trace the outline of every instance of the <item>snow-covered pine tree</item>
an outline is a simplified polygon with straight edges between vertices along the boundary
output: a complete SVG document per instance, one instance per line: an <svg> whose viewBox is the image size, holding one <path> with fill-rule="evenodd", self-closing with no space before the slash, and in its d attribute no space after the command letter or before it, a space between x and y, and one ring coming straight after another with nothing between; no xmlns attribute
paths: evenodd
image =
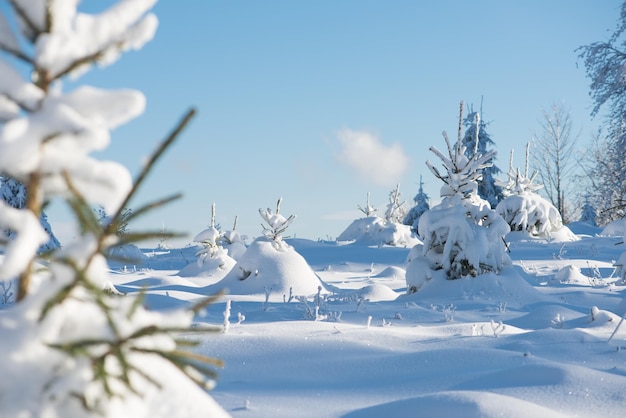
<svg viewBox="0 0 626 418"><path fill-rule="evenodd" d="M429 271L443 270L447 279L454 279L491 272L498 273L509 260L503 238L509 230L508 226L498 214L490 208L489 203L478 196L477 191L482 169L491 165L490 161L495 157L495 150L482 155L476 151L467 158L461 135L463 106L461 101L458 136L457 143L453 147L445 131L443 133L448 152L447 156L434 147L428 149L441 159L444 172L438 169L429 161L425 162L433 174L444 183L441 192L442 202L421 215L418 229L423 243L422 256L411 260L406 271L407 288L409 293L417 291L432 275Z"/></svg>
<svg viewBox="0 0 626 418"><path fill-rule="evenodd" d="M78 78L95 64L110 65L129 49L139 49L154 36L158 21L151 11L155 0L128 0L106 3L105 10L94 14L83 13L77 0L10 0L0 11L0 172L22 183L28 191L23 209L17 209L0 200L0 230L15 230L15 238L5 243L0 261L0 281L18 280L17 303L2 312L0 324L0 358L4 359L0 380L0 417L69 417L102 418L151 416L168 409L172 416L205 415L224 417L228 415L204 392L214 384L212 366L220 362L189 350L190 339L181 340L180 332L211 331L219 327L191 326L196 314L212 300L208 299L186 309L163 312L146 310L141 297L114 295L111 289L106 253L111 245L158 237L158 233L148 232L116 235L123 211L161 155L178 136L196 112L190 110L145 163L134 184L129 170L118 162L98 160L94 154L108 147L112 130L144 112L145 96L135 90L108 90L82 85L65 92L63 81L71 74L76 87ZM38 249L50 239L41 226L40 217L45 204L54 199L62 200L71 210L79 236L69 244L46 255L45 264L37 256ZM100 225L92 208L101 204L113 216L106 226ZM176 195L137 208L132 217L176 199ZM184 395L196 412L182 411L171 401Z"/></svg>
<svg viewBox="0 0 626 418"><path fill-rule="evenodd" d="M471 106L468 114L463 123L467 128L462 141L465 148L465 154L470 159L476 151L481 155L487 154L495 144L487 131L487 123L481 118L482 110L482 103L480 113L474 111ZM478 195L489 202L492 208L495 208L499 201L503 199L502 189L495 184L495 177L502 171L494 164L495 156L492 159L487 161L492 164L482 169L482 178L478 182Z"/></svg>
<svg viewBox="0 0 626 418"><path fill-rule="evenodd" d="M408 212L401 223L410 226L413 233L418 234L418 227L419 219L426 211L430 209L429 196L424 192L422 176L420 176L420 180L418 192L413 199L414 205Z"/></svg>
<svg viewBox="0 0 626 418"><path fill-rule="evenodd" d="M399 184L397 184L393 190L389 194L389 202L387 205L385 215L385 220L389 222L396 223L402 223L402 221L406 215L405 203L407 202L401 200L401 193L399 189Z"/></svg>
<svg viewBox="0 0 626 418"><path fill-rule="evenodd" d="M16 209L24 209L27 198L27 192L25 186L21 183L5 175L0 175L0 198L10 206ZM39 251L44 252L60 248L60 244L53 232L46 214L42 209L40 216L40 223L43 228L50 238L49 240L40 247ZM9 240L15 237L15 231L11 230L5 230L5 234Z"/></svg>

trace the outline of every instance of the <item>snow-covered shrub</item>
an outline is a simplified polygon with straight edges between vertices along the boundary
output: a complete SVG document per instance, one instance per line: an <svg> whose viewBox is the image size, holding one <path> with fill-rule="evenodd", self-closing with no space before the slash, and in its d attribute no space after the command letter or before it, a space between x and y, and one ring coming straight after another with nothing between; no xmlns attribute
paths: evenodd
<svg viewBox="0 0 626 418"><path fill-rule="evenodd" d="M364 208L357 204L359 210L367 216L354 220L337 238L337 242L350 242L361 245L386 245L402 247L410 247L415 245L420 242L415 233L411 231L410 226L400 223L398 218L393 215L397 210L398 206L402 206L399 201L399 191L397 187L390 194L390 203L387 212L390 218L386 219L375 215L376 209L370 205L370 193L367 194L367 202Z"/></svg>
<svg viewBox="0 0 626 418"><path fill-rule="evenodd" d="M93 16L78 11L78 1L13 0L9 3L15 25L9 25L2 8L0 21L0 172L22 183L28 191L24 208L14 208L0 200L0 229L15 231L15 237L7 243L0 265L0 281L18 280L17 304L0 312L0 358L4 359L0 381L0 417L143 417L155 415L154 402L162 391L191 397L210 416L227 416L203 391L213 384L211 366L220 362L186 351L190 341L181 341L180 332L192 332L205 327L191 327L193 317L210 299L188 310L162 313L145 310L140 297L120 296L109 290L106 254L109 247L157 237L154 233L126 233L121 236L116 233L124 220L123 211L157 160L195 113L190 111L148 161L134 183L127 169L119 163L98 160L90 154L108 147L111 130L142 113L146 100L140 92L128 90L109 91L83 85L64 93L62 81L69 73L77 77L95 64L112 64L126 49L138 49L153 37L158 21L151 11L153 0L129 0L120 2ZM51 239L39 222L44 204L53 199L63 199L72 211L81 235L67 245L46 255L46 263L38 263L37 250ZM102 205L111 216L107 225L101 225L92 207ZM169 197L137 209L127 220L173 199ZM162 409L170 397L158 400ZM175 414L178 404L166 407ZM26 78L16 68L25 68ZM21 60L19 67L9 64Z"/></svg>
<svg viewBox="0 0 626 418"><path fill-rule="evenodd" d="M445 171L441 172L429 161L425 162L432 173L444 183L441 189L442 202L424 213L419 220L418 230L423 243L422 256L413 258L409 264L406 276L408 293L416 292L426 281L433 277L433 271L443 270L447 279L455 279L468 276L475 276L489 272L499 272L509 260L503 238L509 230L508 226L504 221L490 206L488 202L480 198L477 193L477 183L481 176L481 171L495 155L494 150L484 155L474 152L471 158L466 157L465 147L461 140L461 118L460 118L459 137L453 148L446 133L442 132L449 152L447 156L434 147L430 147L430 151L440 158Z"/></svg>
<svg viewBox="0 0 626 418"><path fill-rule="evenodd" d="M407 202L401 200L401 194L399 188L399 184L397 184L395 188L390 192L389 197L389 202L386 209L385 216L385 220L389 222L401 224L406 215L406 209L403 205Z"/></svg>
<svg viewBox="0 0 626 418"><path fill-rule="evenodd" d="M237 217L235 217L233 228L223 233L221 237L221 243L222 247L228 251L228 255L235 260L238 260L241 256L245 252L247 248L246 242L247 237L245 235L241 235L236 229L237 223Z"/></svg>
<svg viewBox="0 0 626 418"><path fill-rule="evenodd" d="M416 235L409 226L399 223L390 222L377 216L372 216L354 220L337 238L337 242L350 242L361 245L387 245L399 247L411 247L420 242Z"/></svg>
<svg viewBox="0 0 626 418"><path fill-rule="evenodd" d="M279 198L276 212L259 210L262 217L270 226L262 225L264 236L255 239L237 261L235 265L224 278L214 285L207 287L208 292L215 292L226 290L229 294L244 295L265 295L268 300L271 296L278 300L283 300L283 296L292 294L306 297L316 294L319 287L326 288L326 284L322 282L305 260L296 250L282 239L281 234L289 223L295 219L295 215L285 218L279 213L281 201Z"/></svg>
<svg viewBox="0 0 626 418"><path fill-rule="evenodd" d="M536 171L529 176L528 171L528 163L529 149L527 144L526 153L526 164L524 174L520 172L519 168L515 170L512 166L513 151L511 155L507 181L498 181L497 184L502 187L505 198L497 205L496 210L505 220L513 233L523 233L523 238L536 238L563 241L572 241L578 238L563 224L561 216L556 207L551 202L534 192L544 187L535 183Z"/></svg>
<svg viewBox="0 0 626 418"><path fill-rule="evenodd" d="M212 212L210 226L196 235L192 241L202 244L202 248L195 254L197 258L196 262L190 264L181 270L178 275L185 277L194 276L214 276L220 280L235 264L235 260L229 256L228 251L222 247L222 241L224 234L216 228L215 217L215 203L212 203Z"/></svg>

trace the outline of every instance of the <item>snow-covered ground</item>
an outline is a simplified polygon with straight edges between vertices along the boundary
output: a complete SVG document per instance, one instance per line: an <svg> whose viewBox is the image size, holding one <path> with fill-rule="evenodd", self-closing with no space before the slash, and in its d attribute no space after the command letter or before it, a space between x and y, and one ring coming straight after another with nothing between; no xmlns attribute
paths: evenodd
<svg viewBox="0 0 626 418"><path fill-rule="evenodd" d="M198 351L225 360L212 396L233 417L404 417L408 416L519 417L537 416L622 417L626 398L626 324L611 338L626 309L624 286L618 285L613 264L626 249L621 237L595 235L599 230L571 227L581 239L573 242L515 241L509 243L512 262L501 274L454 280L432 281L414 294L406 295L405 269L409 248L319 242L302 239L285 240L308 264L324 284L318 296L280 294L270 291L225 296L196 318L197 322L228 325L227 331L194 338L203 338ZM113 266L110 278L119 290L132 293L147 288L146 304L152 309L165 310L183 305L214 292L222 275L215 276L182 277L177 274L195 260L196 246L166 250L143 249L146 257L140 266ZM243 281L264 278L260 270ZM228 321L224 320L228 300L231 306Z"/></svg>

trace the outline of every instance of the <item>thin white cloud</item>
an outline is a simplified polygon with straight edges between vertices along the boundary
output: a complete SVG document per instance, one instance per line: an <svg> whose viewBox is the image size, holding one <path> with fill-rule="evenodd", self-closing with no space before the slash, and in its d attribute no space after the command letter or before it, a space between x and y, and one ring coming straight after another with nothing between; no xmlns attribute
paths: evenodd
<svg viewBox="0 0 626 418"><path fill-rule="evenodd" d="M389 186L398 182L408 167L409 160L400 144L395 143L389 146L382 144L377 136L365 131L355 131L348 129L344 129L336 133L340 148L336 156L337 160L342 164L354 170L360 179L382 186Z"/></svg>

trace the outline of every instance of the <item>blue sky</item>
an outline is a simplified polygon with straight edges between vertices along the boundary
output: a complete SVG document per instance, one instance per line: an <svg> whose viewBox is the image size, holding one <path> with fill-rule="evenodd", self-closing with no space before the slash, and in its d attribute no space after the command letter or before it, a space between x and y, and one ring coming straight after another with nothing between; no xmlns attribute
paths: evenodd
<svg viewBox="0 0 626 418"><path fill-rule="evenodd" d="M157 167L135 204L181 191L185 198L130 225L130 229L159 228L196 234L209 225L211 204L216 202L218 223L229 230L236 214L239 218L238 230L252 237L261 234L259 207L274 207L277 198L283 197L282 214L299 216L286 233L305 238L336 238L360 212L369 191L374 205L383 213L389 193L397 181L409 206L423 174L426 190L436 202L440 185L425 166L426 159L436 162L428 147L445 148L441 130L456 138L459 101L479 107L483 96L483 117L498 151L497 166L507 168L510 148L516 148L516 165L522 166L523 150L533 131L539 129L541 110L559 102L570 109L577 129L581 129L581 146L588 142L600 120L591 120L587 78L574 50L579 46L608 38L619 15L620 1L543 0L509 1L374 1L360 0L295 2L297 1L245 1L159 2L154 9L161 23L155 39L140 51L128 53L112 67L95 70L79 79L78 83L106 87L128 87L142 90L148 99L146 113L113 133L113 144L101 157L123 162L133 173L190 106L197 108L198 115ZM63 211L53 205L47 215L63 236ZM374 176L382 161L392 161Z"/></svg>

